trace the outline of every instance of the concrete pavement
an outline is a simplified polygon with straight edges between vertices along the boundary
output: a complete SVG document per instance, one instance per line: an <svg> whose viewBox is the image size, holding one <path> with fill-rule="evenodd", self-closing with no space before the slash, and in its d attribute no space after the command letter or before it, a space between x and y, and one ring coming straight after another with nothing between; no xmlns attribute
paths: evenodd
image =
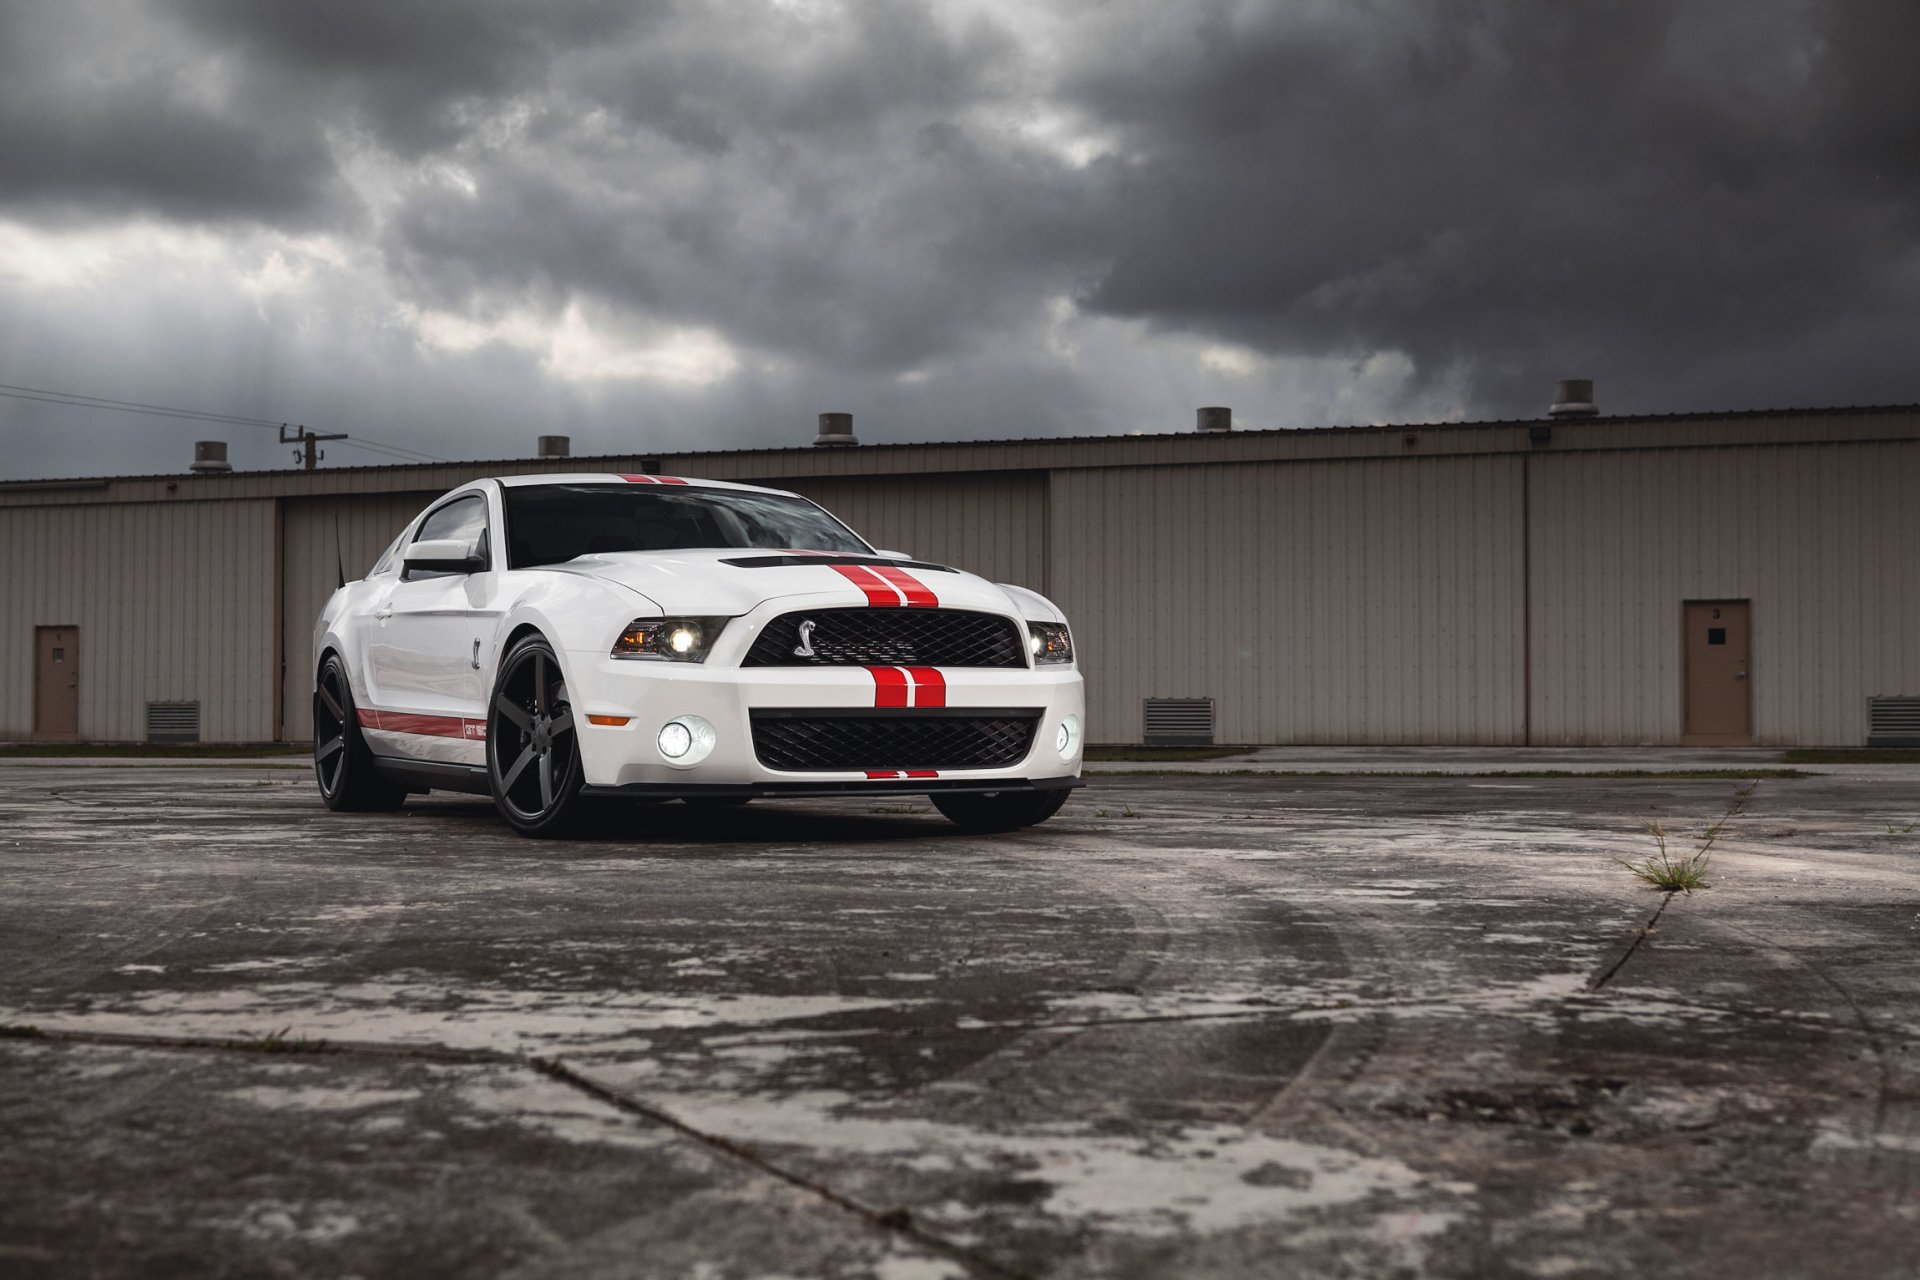
<svg viewBox="0 0 1920 1280"><path fill-rule="evenodd" d="M0 768L0 1275L941 1276L1910 1276L1920 1245L1920 778L1764 780L1716 844L1707 891L1667 900L1621 868L1652 851L1651 819L1683 850L1732 806L1732 783L1654 779L1116 778L1098 780L1044 828L1003 838L963 838L923 805L798 801L713 816L670 805L628 811L587 841L520 841L480 803L433 796L391 816L328 815L305 777L280 770Z"/></svg>

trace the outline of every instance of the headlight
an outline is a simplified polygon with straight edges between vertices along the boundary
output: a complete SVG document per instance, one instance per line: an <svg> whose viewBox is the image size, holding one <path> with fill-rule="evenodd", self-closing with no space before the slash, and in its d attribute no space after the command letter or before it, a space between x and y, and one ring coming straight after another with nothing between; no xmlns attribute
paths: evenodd
<svg viewBox="0 0 1920 1280"><path fill-rule="evenodd" d="M1073 661L1073 649L1068 627L1064 624L1029 620L1026 624L1029 634L1029 647L1034 663L1038 665L1069 663Z"/></svg>
<svg viewBox="0 0 1920 1280"><path fill-rule="evenodd" d="M611 650L611 656L618 658L702 662L730 619L725 617L684 617L660 619L636 619L624 629Z"/></svg>

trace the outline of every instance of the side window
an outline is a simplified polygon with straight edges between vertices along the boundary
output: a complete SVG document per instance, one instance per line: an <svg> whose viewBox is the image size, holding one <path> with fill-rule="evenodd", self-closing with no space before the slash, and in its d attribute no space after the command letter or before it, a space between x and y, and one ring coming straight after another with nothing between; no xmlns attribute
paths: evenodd
<svg viewBox="0 0 1920 1280"><path fill-rule="evenodd" d="M484 557L488 554L487 541L486 501L480 494L466 495L441 507L429 514L419 527L413 542L453 539L477 546ZM402 574L406 580L413 581L449 575L436 571L408 570Z"/></svg>

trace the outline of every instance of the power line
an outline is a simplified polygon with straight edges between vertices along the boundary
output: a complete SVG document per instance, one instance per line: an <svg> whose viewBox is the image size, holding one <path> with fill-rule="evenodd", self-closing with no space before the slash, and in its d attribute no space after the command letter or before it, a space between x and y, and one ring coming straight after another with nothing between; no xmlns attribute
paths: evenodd
<svg viewBox="0 0 1920 1280"><path fill-rule="evenodd" d="M140 415L212 422L225 424L264 427L277 427L284 424L258 419L147 407L123 406L105 402L93 402L76 398L54 398L45 396L24 394L10 390L0 390L0 398L37 402L79 408L114 411Z"/></svg>
<svg viewBox="0 0 1920 1280"><path fill-rule="evenodd" d="M224 424L282 429L288 424L266 419L188 409L145 402L128 401L12 384L0 383L0 398L128 413L137 415ZM404 461L443 462L447 459L365 436L355 436L352 443L371 452L382 453Z"/></svg>
<svg viewBox="0 0 1920 1280"><path fill-rule="evenodd" d="M202 411L142 402L127 401L20 385L0 383L0 390L30 393L37 396L58 398L55 402L81 402L97 407L111 407L224 421L253 425L276 426L282 425L267 419Z"/></svg>

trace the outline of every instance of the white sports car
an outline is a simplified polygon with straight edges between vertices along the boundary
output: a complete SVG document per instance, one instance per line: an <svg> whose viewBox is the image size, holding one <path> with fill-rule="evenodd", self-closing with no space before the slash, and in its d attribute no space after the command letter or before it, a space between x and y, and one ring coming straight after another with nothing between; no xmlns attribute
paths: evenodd
<svg viewBox="0 0 1920 1280"><path fill-rule="evenodd" d="M481 479L445 494L411 523L362 580L344 584L325 605L315 628L315 764L321 795L332 810L391 809L428 788L490 794L506 821L530 836L562 833L594 797L734 804L770 795L925 794L945 816L972 830L1006 830L1045 821L1077 784L1082 762L1083 686L1065 616L1040 594L874 548L802 496L751 486L650 475L571 474Z"/></svg>

